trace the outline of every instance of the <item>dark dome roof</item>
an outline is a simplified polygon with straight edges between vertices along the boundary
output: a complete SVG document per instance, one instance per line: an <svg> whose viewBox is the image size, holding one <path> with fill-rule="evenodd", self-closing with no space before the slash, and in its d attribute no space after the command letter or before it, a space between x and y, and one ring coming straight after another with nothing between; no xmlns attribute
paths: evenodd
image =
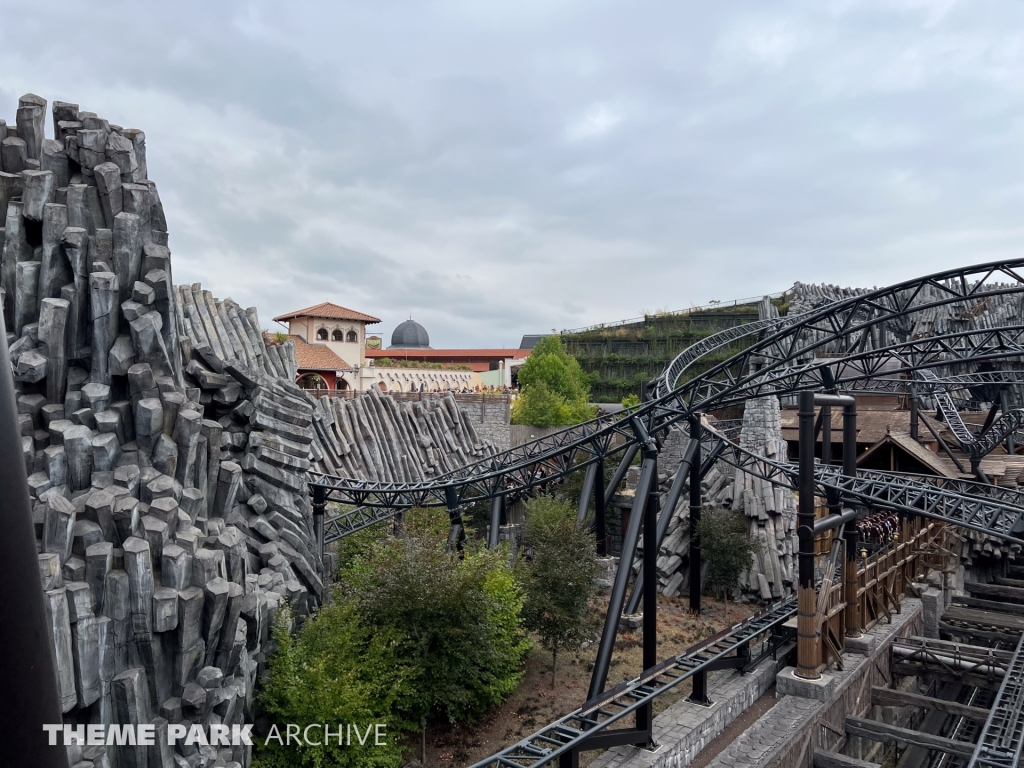
<svg viewBox="0 0 1024 768"><path fill-rule="evenodd" d="M401 323L393 332L389 349L430 349L429 342L429 336L425 328L418 323L410 319Z"/></svg>

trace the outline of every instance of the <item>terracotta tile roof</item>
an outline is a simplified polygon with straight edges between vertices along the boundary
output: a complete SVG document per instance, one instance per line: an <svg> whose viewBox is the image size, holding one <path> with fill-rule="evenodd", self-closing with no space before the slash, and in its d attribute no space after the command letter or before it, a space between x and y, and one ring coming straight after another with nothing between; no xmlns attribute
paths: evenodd
<svg viewBox="0 0 1024 768"><path fill-rule="evenodd" d="M469 358L502 359L522 359L530 356L531 350L521 349L503 348L499 349L392 349L366 350L366 358L387 358L415 360L420 359L433 359L442 358L457 361Z"/></svg>
<svg viewBox="0 0 1024 768"><path fill-rule="evenodd" d="M326 345L308 343L300 337L295 335L290 335L289 338L295 342L296 357L298 370L333 371L351 369L351 366Z"/></svg>
<svg viewBox="0 0 1024 768"><path fill-rule="evenodd" d="M282 321L304 316L316 318L335 319L340 320L359 321L371 324L380 323L381 319L328 302L322 303L303 309L287 313L272 319L276 321Z"/></svg>

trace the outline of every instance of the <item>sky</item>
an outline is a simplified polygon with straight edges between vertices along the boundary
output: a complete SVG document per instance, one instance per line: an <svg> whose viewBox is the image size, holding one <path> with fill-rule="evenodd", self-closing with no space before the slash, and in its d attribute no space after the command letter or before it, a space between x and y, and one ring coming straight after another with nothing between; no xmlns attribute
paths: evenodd
<svg viewBox="0 0 1024 768"><path fill-rule="evenodd" d="M782 291L797 281L878 287L950 267L1021 256L1024 239L1024 3L1019 0L757 0L728 2L571 0L242 2L0 2L0 117L12 122L20 94L77 103L117 124L146 131L149 175L158 185L168 221L175 283L199 282L218 297L257 307L263 325L273 330L275 315L328 300L379 317L386 342L396 324L411 316L428 329L433 347L517 347L522 336Z"/></svg>

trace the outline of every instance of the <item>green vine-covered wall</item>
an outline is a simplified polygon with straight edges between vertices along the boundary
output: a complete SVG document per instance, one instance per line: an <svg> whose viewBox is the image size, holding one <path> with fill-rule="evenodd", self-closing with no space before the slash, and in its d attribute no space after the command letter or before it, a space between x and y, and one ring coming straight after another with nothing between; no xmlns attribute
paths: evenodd
<svg viewBox="0 0 1024 768"><path fill-rule="evenodd" d="M639 396L642 382L655 378L681 352L701 339L726 328L758 320L757 303L695 311L685 314L667 314L649 315L639 322L607 328L595 328L561 335L567 352L576 357L584 371L590 376L593 402L618 402L631 393ZM744 348L751 340L743 339L702 359L687 372L686 379L702 372Z"/></svg>

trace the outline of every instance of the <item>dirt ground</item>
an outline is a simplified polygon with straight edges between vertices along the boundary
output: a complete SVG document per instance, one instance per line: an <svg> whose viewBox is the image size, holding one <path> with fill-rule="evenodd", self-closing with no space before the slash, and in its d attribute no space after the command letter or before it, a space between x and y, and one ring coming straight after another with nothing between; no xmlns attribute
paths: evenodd
<svg viewBox="0 0 1024 768"><path fill-rule="evenodd" d="M596 651L596 643L584 649L577 658L560 656L555 687L551 686L551 654L536 645L527 657L524 680L506 702L486 712L476 724L448 729L436 725L428 730L426 768L463 768L515 742L581 705L586 697ZM752 615L756 610L755 606L726 604L706 598L701 617L690 617L687 600L678 598L659 598L658 637L658 659L662 660L681 653L697 642ZM611 664L607 688L636 676L642 671L642 632L620 630ZM672 691L657 698L653 707L656 715L689 693L689 685L686 681ZM581 765L587 765L599 752L581 754ZM418 741L415 754L419 756Z"/></svg>

